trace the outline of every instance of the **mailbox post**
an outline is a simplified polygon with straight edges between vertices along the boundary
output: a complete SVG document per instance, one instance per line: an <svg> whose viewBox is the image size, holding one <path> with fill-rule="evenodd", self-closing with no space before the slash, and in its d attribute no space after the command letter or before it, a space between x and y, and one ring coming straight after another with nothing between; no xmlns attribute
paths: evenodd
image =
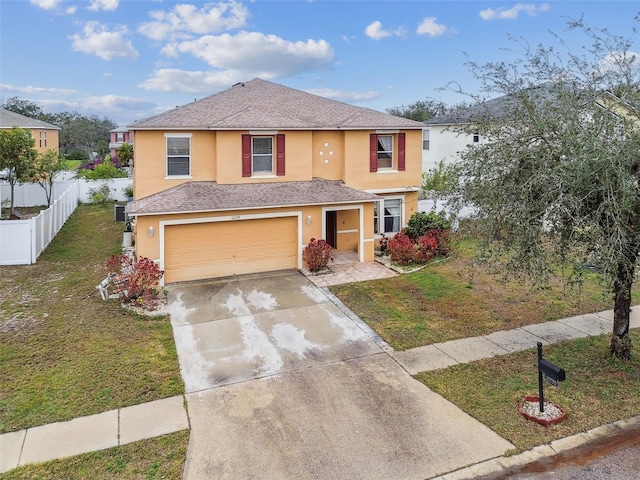
<svg viewBox="0 0 640 480"><path fill-rule="evenodd" d="M546 379L551 385L558 386L559 382L565 381L566 375L565 371L551 362L542 357L542 343L537 341L538 371L539 403L539 408L540 412L544 412L543 383L543 379Z"/></svg>

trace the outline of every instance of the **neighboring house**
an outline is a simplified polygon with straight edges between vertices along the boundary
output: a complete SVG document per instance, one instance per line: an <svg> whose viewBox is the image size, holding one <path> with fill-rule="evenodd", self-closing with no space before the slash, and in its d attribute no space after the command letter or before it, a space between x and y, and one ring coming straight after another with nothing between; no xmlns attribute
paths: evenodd
<svg viewBox="0 0 640 480"><path fill-rule="evenodd" d="M110 141L109 145L110 153L112 157L117 157L117 150L121 147L123 143L127 143L133 145L134 141L134 133L124 126L121 126L117 128L110 131Z"/></svg>
<svg viewBox="0 0 640 480"><path fill-rule="evenodd" d="M30 130L35 141L35 148L40 154L52 149L58 152L59 146L59 135L60 127L40 120L35 119L1 108L0 109L0 129L7 130L15 127Z"/></svg>
<svg viewBox="0 0 640 480"><path fill-rule="evenodd" d="M338 250L354 250L361 262L374 260L374 241L383 235L398 232L416 210L421 181L422 123L331 100L256 78L211 96L128 126L135 134L134 201L127 206L127 213L135 219L134 233L136 254L156 260L165 272L165 283L303 267L302 251L311 238L322 238Z"/></svg>
<svg viewBox="0 0 640 480"><path fill-rule="evenodd" d="M481 116L499 118L517 102L512 95L504 95L472 106L460 108L446 114L434 117L423 122L427 127L423 133L423 147L422 166L423 172L435 169L440 163L451 164L459 160L461 152L471 145L484 141L478 133L463 133L461 127L471 125L472 119ZM609 92L604 92L595 100L597 104L618 114L632 115L638 119L638 112L632 105ZM544 84L538 87L531 88L528 93L541 101L553 101L553 84Z"/></svg>

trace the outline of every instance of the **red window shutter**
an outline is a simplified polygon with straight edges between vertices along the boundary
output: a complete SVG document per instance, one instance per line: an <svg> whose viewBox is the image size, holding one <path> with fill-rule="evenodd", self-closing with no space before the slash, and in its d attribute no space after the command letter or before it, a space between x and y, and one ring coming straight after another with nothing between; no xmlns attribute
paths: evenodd
<svg viewBox="0 0 640 480"><path fill-rule="evenodd" d="M378 152L378 145L377 134L370 134L370 172L377 172Z"/></svg>
<svg viewBox="0 0 640 480"><path fill-rule="evenodd" d="M276 134L276 154L277 158L276 163L276 172L277 176L285 176L285 134Z"/></svg>
<svg viewBox="0 0 640 480"><path fill-rule="evenodd" d="M252 172L251 161L251 136L247 134L242 134L242 177L251 177Z"/></svg>
<svg viewBox="0 0 640 480"><path fill-rule="evenodd" d="M399 133L398 136L398 171L405 171L405 133Z"/></svg>

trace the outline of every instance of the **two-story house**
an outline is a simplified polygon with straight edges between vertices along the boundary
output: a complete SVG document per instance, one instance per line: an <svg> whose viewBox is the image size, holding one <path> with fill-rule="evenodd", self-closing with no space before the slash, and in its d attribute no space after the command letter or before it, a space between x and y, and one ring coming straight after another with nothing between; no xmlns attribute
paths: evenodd
<svg viewBox="0 0 640 480"><path fill-rule="evenodd" d="M60 127L40 120L29 117L1 108L0 109L0 129L10 129L17 127L31 131L32 137L35 141L35 148L38 153L43 153L49 150L53 150L58 151L59 147L59 135Z"/></svg>
<svg viewBox="0 0 640 480"><path fill-rule="evenodd" d="M110 153L111 157L117 157L117 150L125 143L133 145L134 141L134 133L124 126L120 126L110 131L110 140L109 145Z"/></svg>
<svg viewBox="0 0 640 480"><path fill-rule="evenodd" d="M134 199L126 210L135 220L134 232L136 255L155 259L164 271L166 283L303 267L302 251L311 238L323 238L337 250L355 250L360 263L374 260L374 241L382 235L398 232L417 209L418 193L421 183L422 123L328 99L259 79L254 79L205 98L127 126L135 135Z"/></svg>

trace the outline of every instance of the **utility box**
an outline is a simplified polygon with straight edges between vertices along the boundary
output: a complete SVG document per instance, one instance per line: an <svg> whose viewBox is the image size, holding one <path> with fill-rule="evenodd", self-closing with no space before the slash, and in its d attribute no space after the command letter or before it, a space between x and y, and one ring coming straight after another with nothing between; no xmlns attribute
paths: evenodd
<svg viewBox="0 0 640 480"><path fill-rule="evenodd" d="M125 212L125 205L115 205L115 221L118 222L123 222L127 221L127 217L128 217Z"/></svg>

